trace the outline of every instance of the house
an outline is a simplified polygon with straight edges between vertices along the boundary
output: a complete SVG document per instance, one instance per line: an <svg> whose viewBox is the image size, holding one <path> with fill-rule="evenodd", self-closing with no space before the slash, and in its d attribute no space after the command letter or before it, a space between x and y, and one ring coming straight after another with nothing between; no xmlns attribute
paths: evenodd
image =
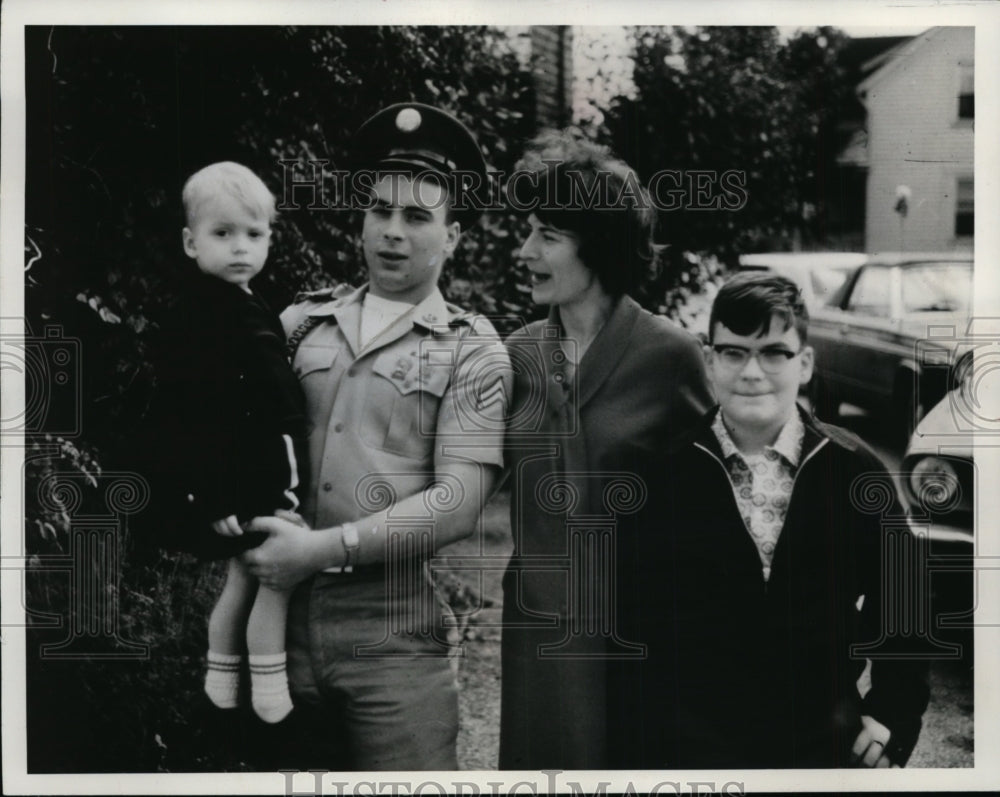
<svg viewBox="0 0 1000 797"><path fill-rule="evenodd" d="M522 65L531 69L533 76L535 101L533 126L537 129L549 127L558 128L563 127L571 122L571 108L573 81L573 30L571 26L559 25L537 25L533 26L512 26L507 29Z"/></svg>
<svg viewBox="0 0 1000 797"><path fill-rule="evenodd" d="M900 250L915 251L972 249L974 227L974 29L970 27L936 27L880 52L862 66L862 74L867 74L855 89L865 111L864 126L857 130L837 160L847 174L865 175L864 248L868 251Z"/></svg>

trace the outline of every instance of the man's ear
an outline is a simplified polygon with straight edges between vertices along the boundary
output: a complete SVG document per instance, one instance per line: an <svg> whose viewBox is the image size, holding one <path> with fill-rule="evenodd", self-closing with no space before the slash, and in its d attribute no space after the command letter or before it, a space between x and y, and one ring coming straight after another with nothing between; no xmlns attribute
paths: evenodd
<svg viewBox="0 0 1000 797"><path fill-rule="evenodd" d="M193 233L188 227L184 227L182 231L182 238L184 251L189 257L194 258L197 256Z"/></svg>
<svg viewBox="0 0 1000 797"><path fill-rule="evenodd" d="M814 369L814 350L809 346L805 346L799 356L801 365L800 380L800 384L804 385L808 383L812 377Z"/></svg>
<svg viewBox="0 0 1000 797"><path fill-rule="evenodd" d="M446 226L446 239L444 247L444 251L445 259L450 258L454 251L461 236L462 232L460 222L454 221Z"/></svg>
<svg viewBox="0 0 1000 797"><path fill-rule="evenodd" d="M714 355L714 350L710 344L704 344L702 347L702 352L706 367L707 368L711 367L713 361Z"/></svg>

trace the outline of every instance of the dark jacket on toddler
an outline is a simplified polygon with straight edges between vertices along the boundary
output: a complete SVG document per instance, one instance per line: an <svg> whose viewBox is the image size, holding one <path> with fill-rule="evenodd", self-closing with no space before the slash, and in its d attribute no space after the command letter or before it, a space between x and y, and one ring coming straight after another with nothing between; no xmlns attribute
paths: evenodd
<svg viewBox="0 0 1000 797"><path fill-rule="evenodd" d="M248 534L235 538L222 537L209 528L212 522L234 514L242 524L257 515L269 515L279 508L294 509L298 503L293 489L303 481L301 447L305 438L304 397L287 357L285 336L279 320L263 299L227 282L196 272L163 325L161 344L153 360L157 385L147 422L141 458L150 479L152 494L146 516L161 547L189 551L203 558L227 558L263 541L263 534Z"/></svg>

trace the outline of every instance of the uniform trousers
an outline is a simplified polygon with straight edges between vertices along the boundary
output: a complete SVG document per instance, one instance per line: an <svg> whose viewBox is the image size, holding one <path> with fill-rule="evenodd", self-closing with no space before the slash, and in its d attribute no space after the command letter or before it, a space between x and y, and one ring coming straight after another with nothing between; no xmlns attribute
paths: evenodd
<svg viewBox="0 0 1000 797"><path fill-rule="evenodd" d="M372 770L457 770L458 691L444 619L452 613L426 577L389 584L380 565L352 573L321 573L295 590L289 611L288 634L288 669L290 685L297 711L309 719L298 759L291 763L301 768ZM319 760L303 761L307 749L311 757Z"/></svg>

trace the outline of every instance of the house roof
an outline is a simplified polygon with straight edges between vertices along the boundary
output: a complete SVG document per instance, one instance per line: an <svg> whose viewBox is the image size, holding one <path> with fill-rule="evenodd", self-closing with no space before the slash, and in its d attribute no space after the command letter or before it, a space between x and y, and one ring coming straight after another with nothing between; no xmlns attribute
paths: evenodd
<svg viewBox="0 0 1000 797"><path fill-rule="evenodd" d="M914 38L913 36L884 36L874 37L852 38L844 44L840 57L842 65L851 73L857 76L859 82L880 66L889 52Z"/></svg>
<svg viewBox="0 0 1000 797"><path fill-rule="evenodd" d="M868 167L868 131L863 127L859 126L853 130L847 143L836 159L838 165Z"/></svg>
<svg viewBox="0 0 1000 797"><path fill-rule="evenodd" d="M868 75L856 86L856 91L859 96L864 96L872 86L883 81L887 77L900 69L902 65L912 54L920 49L929 41L941 32L942 27L934 27L915 37L908 39L877 55L862 65L862 72L868 71Z"/></svg>
<svg viewBox="0 0 1000 797"><path fill-rule="evenodd" d="M849 139L836 159L840 165L868 167L868 134L865 123L867 112L863 101L868 88L894 70L937 29L932 28L918 36L873 37L852 39L846 43L840 57L842 63L851 79L855 82L855 101L847 106L840 121L842 129L849 131Z"/></svg>
<svg viewBox="0 0 1000 797"><path fill-rule="evenodd" d="M838 60L845 72L846 77L856 89L857 85L882 65L886 56L900 45L912 40L913 36L893 36L891 37L873 37L853 38L846 41L838 56ZM855 101L846 105L841 112L841 123L853 128L863 123L867 113L856 93Z"/></svg>

